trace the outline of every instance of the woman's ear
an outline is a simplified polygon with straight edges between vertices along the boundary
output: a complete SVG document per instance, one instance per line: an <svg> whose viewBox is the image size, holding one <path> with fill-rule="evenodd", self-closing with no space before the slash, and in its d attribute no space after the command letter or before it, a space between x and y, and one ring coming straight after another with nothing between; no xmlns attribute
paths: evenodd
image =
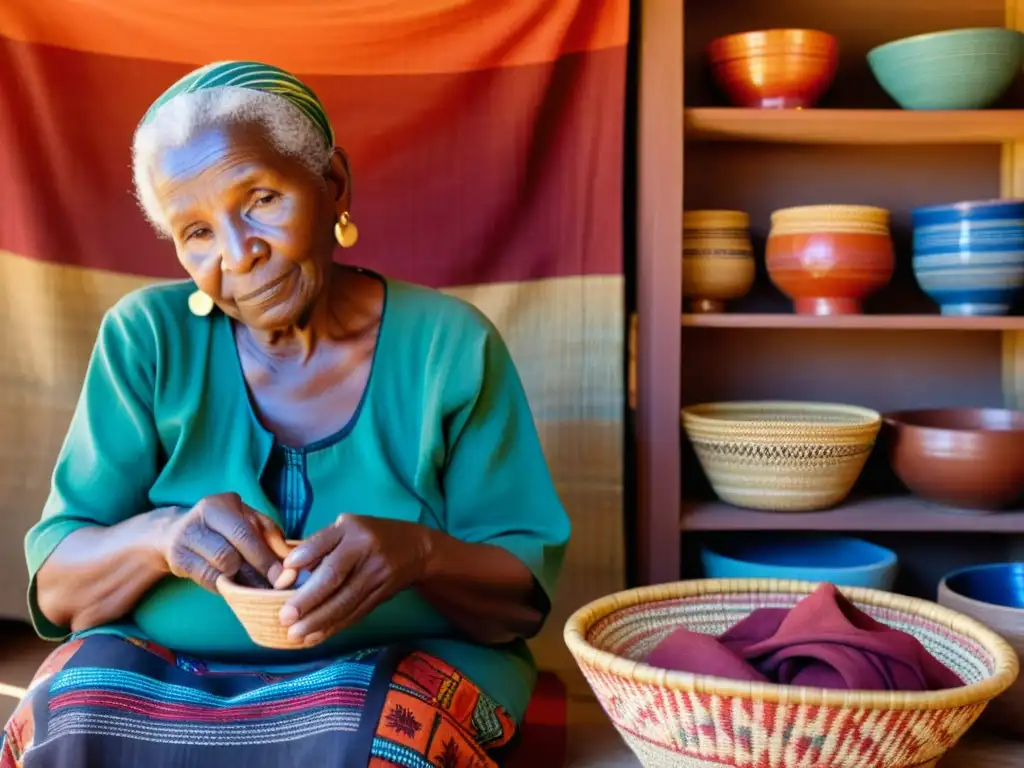
<svg viewBox="0 0 1024 768"><path fill-rule="evenodd" d="M332 152L327 173L328 182L333 182L335 193L335 204L336 210L339 215L350 210L351 200L351 174L347 155L341 148L335 147Z"/></svg>

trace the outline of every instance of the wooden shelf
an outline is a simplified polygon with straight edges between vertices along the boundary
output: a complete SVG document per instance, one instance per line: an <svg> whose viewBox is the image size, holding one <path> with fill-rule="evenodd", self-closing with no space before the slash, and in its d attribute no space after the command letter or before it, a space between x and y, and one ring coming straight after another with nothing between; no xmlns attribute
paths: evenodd
<svg viewBox="0 0 1024 768"><path fill-rule="evenodd" d="M787 313L710 313L706 314L683 314L681 321L683 327L723 328L798 329L899 330L992 331L1024 331L1024 316L960 317L936 315L852 315L821 316L799 315Z"/></svg>
<svg viewBox="0 0 1024 768"><path fill-rule="evenodd" d="M843 110L831 109L773 110L710 107L686 109L684 134L687 140L706 141L742 141L775 143L877 145L935 144L1000 144L1024 138L1024 110L938 111L906 111L897 109Z"/></svg>
<svg viewBox="0 0 1024 768"><path fill-rule="evenodd" d="M912 496L893 496L854 500L833 510L807 513L775 513L741 509L720 501L695 502L685 503L681 519L681 529L687 531L843 531L1024 533L1024 510L987 514L951 511Z"/></svg>

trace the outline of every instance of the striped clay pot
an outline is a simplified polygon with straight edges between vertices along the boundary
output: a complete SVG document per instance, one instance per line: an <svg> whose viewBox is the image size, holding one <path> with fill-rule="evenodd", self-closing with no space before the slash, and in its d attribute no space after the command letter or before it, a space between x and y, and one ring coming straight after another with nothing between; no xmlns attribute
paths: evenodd
<svg viewBox="0 0 1024 768"><path fill-rule="evenodd" d="M964 202L916 209L913 213L913 270L920 287L937 303L943 315L1004 315L1009 311L1024 284L1024 200Z"/></svg>
<svg viewBox="0 0 1024 768"><path fill-rule="evenodd" d="M671 631L681 625L706 634L719 634L759 607L790 607L818 586L809 582L737 579L687 581L625 591L596 600L577 611L565 625L564 639L609 718L645 768L932 768L975 722L990 700L1007 690L1018 676L1018 657L1002 638L976 621L930 602L863 588L842 588L843 593L873 618L914 635L936 657L966 682L961 688L930 692L841 691L745 682L652 668L640 661Z"/></svg>
<svg viewBox="0 0 1024 768"><path fill-rule="evenodd" d="M744 297L752 287L755 276L755 266L749 234L749 216L745 212L725 210L684 211L683 218L682 289L689 302L690 311L697 313L716 313L725 311L727 301Z"/></svg>
<svg viewBox="0 0 1024 768"><path fill-rule="evenodd" d="M782 209L774 211L766 252L766 266L772 283L793 301L796 314L816 315L860 314L864 300L888 284L894 271L894 251L889 228L889 214L887 210L870 206L842 205L816 205Z"/></svg>

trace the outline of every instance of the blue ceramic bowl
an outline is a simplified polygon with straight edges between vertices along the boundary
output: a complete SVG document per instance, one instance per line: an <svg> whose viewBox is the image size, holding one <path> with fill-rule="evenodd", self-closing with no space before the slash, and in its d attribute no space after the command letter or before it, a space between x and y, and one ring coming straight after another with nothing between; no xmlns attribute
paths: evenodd
<svg viewBox="0 0 1024 768"><path fill-rule="evenodd" d="M930 33L896 40L874 48L866 55L869 66L882 88L904 109L922 110L961 109L982 109L989 106L1005 93L1018 75L1022 62L1022 34L1014 30L999 28L973 28Z"/></svg>
<svg viewBox="0 0 1024 768"><path fill-rule="evenodd" d="M841 586L852 586L891 590L894 583L898 567L896 555L892 551L860 539L844 537L817 537L787 541L734 543L702 547L701 556L706 578L772 578L802 580L816 582L828 581Z"/></svg>
<svg viewBox="0 0 1024 768"><path fill-rule="evenodd" d="M937 303L944 315L1001 315L1007 313L1024 283L1024 200L959 202L913 210L913 271L921 289Z"/></svg>
<svg viewBox="0 0 1024 768"><path fill-rule="evenodd" d="M972 566L958 570L946 575L943 582L948 589L964 597L983 603L1004 608L1024 610L1024 562L1011 562Z"/></svg>

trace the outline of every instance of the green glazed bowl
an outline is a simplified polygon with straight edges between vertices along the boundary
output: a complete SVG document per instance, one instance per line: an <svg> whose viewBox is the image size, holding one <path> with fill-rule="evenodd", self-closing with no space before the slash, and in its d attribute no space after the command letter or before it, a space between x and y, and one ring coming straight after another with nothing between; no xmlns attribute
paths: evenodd
<svg viewBox="0 0 1024 768"><path fill-rule="evenodd" d="M1004 94L1016 78L1021 68L1024 36L1018 31L1000 28L974 28L938 32L914 36L886 43L871 50L867 55L869 66L882 88L904 109L919 110L951 110L982 109L988 107Z"/></svg>

